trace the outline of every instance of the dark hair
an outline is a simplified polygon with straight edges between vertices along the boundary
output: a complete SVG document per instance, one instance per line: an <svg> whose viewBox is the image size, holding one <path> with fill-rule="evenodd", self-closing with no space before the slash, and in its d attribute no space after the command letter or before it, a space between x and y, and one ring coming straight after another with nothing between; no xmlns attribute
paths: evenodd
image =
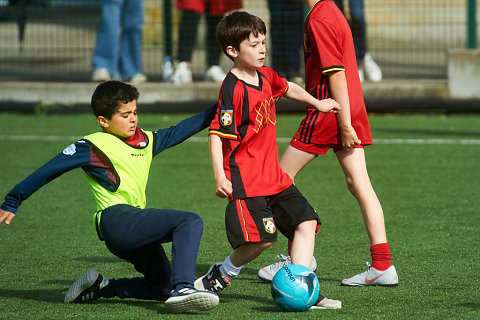
<svg viewBox="0 0 480 320"><path fill-rule="evenodd" d="M249 37L252 32L254 36L258 36L260 34L266 35L266 27L264 22L260 18L245 11L235 11L229 14L228 14L221 20L217 26L216 33L217 42L227 57L233 60L226 52L227 47L231 46L237 50L239 50L241 42L249 38Z"/></svg>
<svg viewBox="0 0 480 320"><path fill-rule="evenodd" d="M93 94L91 100L91 104L92 110L96 117L101 116L110 119L117 110L121 103L125 104L138 99L139 97L139 92L134 86L118 81L107 81L98 85Z"/></svg>

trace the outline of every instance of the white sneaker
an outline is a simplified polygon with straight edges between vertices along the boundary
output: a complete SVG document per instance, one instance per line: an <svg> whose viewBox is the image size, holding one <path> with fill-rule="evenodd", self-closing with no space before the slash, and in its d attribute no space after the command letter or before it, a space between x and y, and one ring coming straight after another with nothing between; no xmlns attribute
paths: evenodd
<svg viewBox="0 0 480 320"><path fill-rule="evenodd" d="M342 304L341 301L332 299L329 299L320 294L318 299L315 305L314 305L309 309L338 309L342 308Z"/></svg>
<svg viewBox="0 0 480 320"><path fill-rule="evenodd" d="M281 260L277 262L262 268L258 271L258 277L263 280L266 281L270 282L278 271L282 268L292 263L290 255L288 255L278 254L277 257ZM317 267L317 265L315 257L313 257L310 270L315 271Z"/></svg>
<svg viewBox="0 0 480 320"><path fill-rule="evenodd" d="M206 81L223 82L224 78L225 78L226 74L218 65L213 65L207 70L205 74L204 79Z"/></svg>
<svg viewBox="0 0 480 320"><path fill-rule="evenodd" d="M147 81L147 77L143 74L141 73L137 73L131 77L129 82L135 85L137 84L144 83Z"/></svg>
<svg viewBox="0 0 480 320"><path fill-rule="evenodd" d="M177 84L181 84L192 83L192 73L188 62L180 62L176 67L173 75L172 78L173 83Z"/></svg>
<svg viewBox="0 0 480 320"><path fill-rule="evenodd" d="M398 286L398 276L395 268L392 264L387 270L383 271L378 270L374 268L367 262L366 264L368 268L365 272L356 275L350 278L342 280L341 285L346 286Z"/></svg>
<svg viewBox="0 0 480 320"><path fill-rule="evenodd" d="M91 76L92 81L97 82L102 82L111 80L111 76L110 74L106 68L98 68L100 69L95 69L92 74L92 78Z"/></svg>
<svg viewBox="0 0 480 320"><path fill-rule="evenodd" d="M169 298L165 301L164 305L166 310L173 313L182 313L188 310L195 310L202 311L209 310L218 306L219 302L219 298L217 294L213 292L209 291L201 291L194 288L186 287L179 290L172 290Z"/></svg>
<svg viewBox="0 0 480 320"><path fill-rule="evenodd" d="M364 70L370 81L375 82L380 82L382 79L382 72L380 68L377 63L373 60L372 56L367 52L365 55L363 63Z"/></svg>
<svg viewBox="0 0 480 320"><path fill-rule="evenodd" d="M358 70L360 81L361 82L363 83L364 81L364 73L363 66L358 66Z"/></svg>

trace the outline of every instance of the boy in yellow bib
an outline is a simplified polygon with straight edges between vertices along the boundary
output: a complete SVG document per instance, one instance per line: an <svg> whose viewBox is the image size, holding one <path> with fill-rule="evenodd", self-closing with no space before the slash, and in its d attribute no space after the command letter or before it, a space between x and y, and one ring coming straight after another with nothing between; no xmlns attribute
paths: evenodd
<svg viewBox="0 0 480 320"><path fill-rule="evenodd" d="M189 310L208 310L217 306L220 300L215 293L195 289L193 285L197 254L203 230L203 221L196 213L166 209L146 209L145 192L152 158L164 150L180 143L209 125L215 113L216 106L183 121L172 127L152 132L138 128L137 103L139 93L135 87L118 81L109 81L98 85L92 97L91 107L103 131L88 135L68 147L17 185L9 192L0 208L0 222L10 224L22 202L41 187L67 171L82 167L86 175L97 202L97 211L94 217L94 223L99 237L113 254L133 264L136 270L145 277L114 279L107 279L91 268L69 288L64 299L66 303L80 303L103 298L131 298L164 301L167 311L177 313ZM168 259L162 246L166 242L172 242L172 265Z"/></svg>

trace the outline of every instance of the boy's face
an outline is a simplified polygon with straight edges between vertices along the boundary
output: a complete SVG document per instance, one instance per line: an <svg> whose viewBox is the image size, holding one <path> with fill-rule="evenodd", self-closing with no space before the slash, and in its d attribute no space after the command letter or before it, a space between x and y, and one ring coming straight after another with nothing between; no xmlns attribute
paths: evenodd
<svg viewBox="0 0 480 320"><path fill-rule="evenodd" d="M259 33L256 37L252 32L248 39L243 40L240 44L239 50L232 48L231 52L237 66L242 66L246 68L255 70L263 67L266 54L266 44L265 46L266 39L265 35Z"/></svg>
<svg viewBox="0 0 480 320"><path fill-rule="evenodd" d="M132 137L135 133L138 121L136 100L131 101L126 104L119 102L120 105L117 110L110 119L100 116L96 119L102 127L105 133L109 133L116 136L120 138L128 138Z"/></svg>

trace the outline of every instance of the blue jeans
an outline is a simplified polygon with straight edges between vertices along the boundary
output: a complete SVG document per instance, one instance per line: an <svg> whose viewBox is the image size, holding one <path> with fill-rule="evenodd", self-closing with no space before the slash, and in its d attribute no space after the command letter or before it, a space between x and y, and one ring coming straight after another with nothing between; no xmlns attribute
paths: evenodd
<svg viewBox="0 0 480 320"><path fill-rule="evenodd" d="M354 42L357 61L363 61L365 55L368 50L366 35L366 25L364 11L364 0L349 0L349 5L351 18L350 25ZM334 0L337 5L342 12L344 12L343 0Z"/></svg>
<svg viewBox="0 0 480 320"><path fill-rule="evenodd" d="M102 289L100 293L101 297L108 298L114 297L164 301L168 298L172 289L178 289L188 286L193 286L198 251L203 229L203 222L200 216L191 212L166 209L141 209L121 204L106 208L101 215L100 226L101 234L109 251L118 257L131 263L143 277L109 279L109 285ZM164 243L172 243L171 265L163 247Z"/></svg>
<svg viewBox="0 0 480 320"><path fill-rule="evenodd" d="M92 59L93 69L105 68L112 75L127 79L140 72L142 63L141 56L142 32L144 21L144 13L143 0L102 0L101 19L98 28L96 41Z"/></svg>

